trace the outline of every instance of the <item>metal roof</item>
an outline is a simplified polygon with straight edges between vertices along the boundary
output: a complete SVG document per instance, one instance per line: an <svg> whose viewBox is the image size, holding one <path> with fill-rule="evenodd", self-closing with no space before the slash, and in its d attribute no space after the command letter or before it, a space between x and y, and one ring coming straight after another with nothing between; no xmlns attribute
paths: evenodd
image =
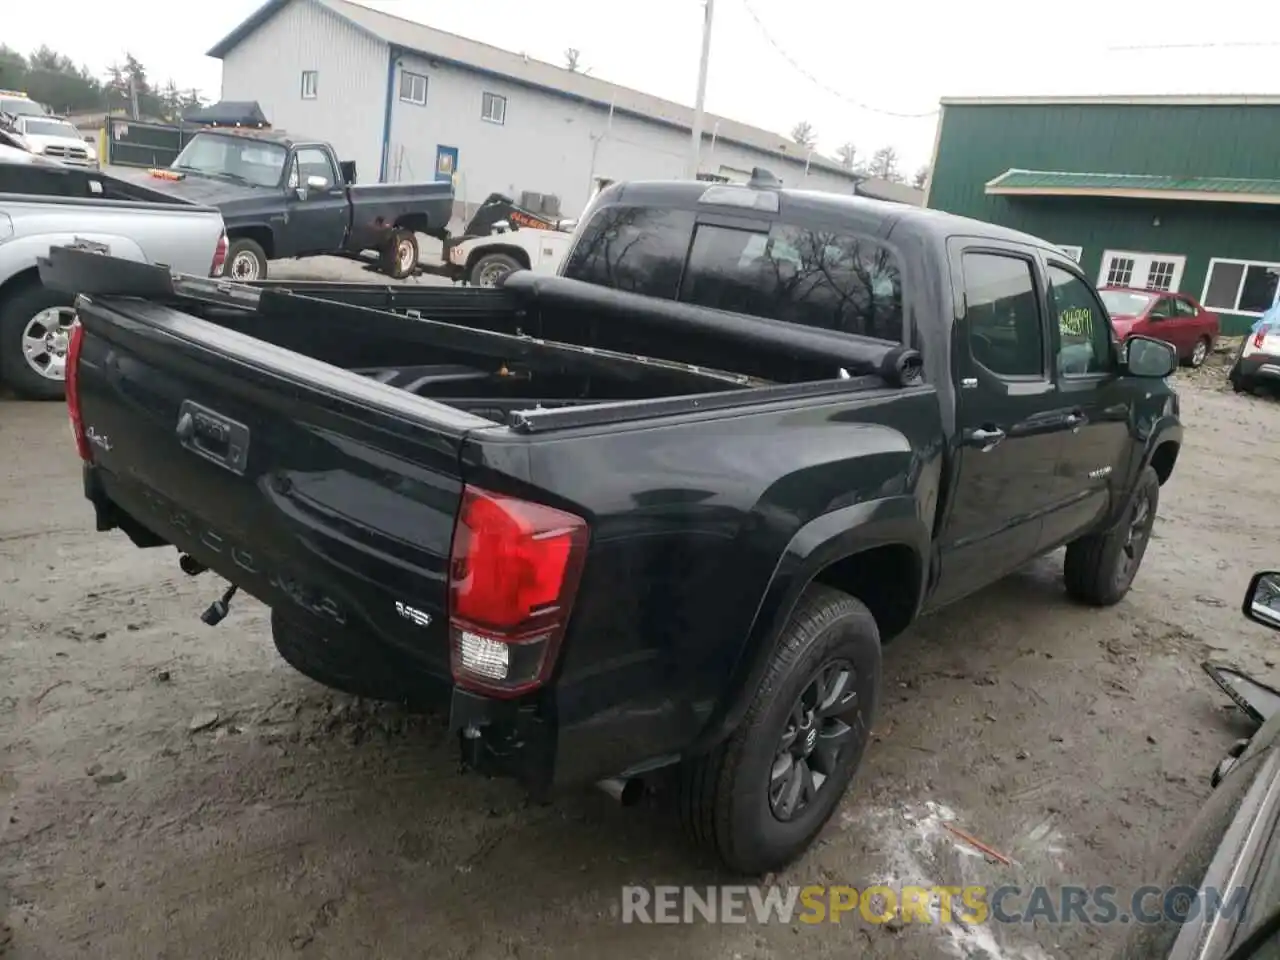
<svg viewBox="0 0 1280 960"><path fill-rule="evenodd" d="M1280 204L1280 179L1165 176L1160 175L1041 171L1012 168L987 183L984 190L988 195L1085 196Z"/></svg>
<svg viewBox="0 0 1280 960"><path fill-rule="evenodd" d="M1203 94L1199 95L1171 94L1164 95L1042 96L943 97L940 102L942 106L1020 105L1112 105L1153 106L1280 106L1280 94Z"/></svg>
<svg viewBox="0 0 1280 960"><path fill-rule="evenodd" d="M319 5L371 37L408 52L471 69L549 93L580 101L691 132L695 113L692 108L538 60L440 30L344 0L296 0ZM809 157L806 148L780 134L710 114L704 114L704 135L740 145L797 163L844 175L853 183L861 177L832 160L815 153ZM268 0L257 11L206 52L208 56L220 59L293 0Z"/></svg>

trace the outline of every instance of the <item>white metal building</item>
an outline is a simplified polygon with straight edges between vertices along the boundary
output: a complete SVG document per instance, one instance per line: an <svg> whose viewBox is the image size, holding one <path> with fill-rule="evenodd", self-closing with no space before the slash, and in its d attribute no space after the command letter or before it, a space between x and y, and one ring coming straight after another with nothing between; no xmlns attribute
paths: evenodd
<svg viewBox="0 0 1280 960"><path fill-rule="evenodd" d="M548 197L547 210L574 217L586 202L594 176L624 179L683 177L693 122L693 109L342 0L271 0L208 52L223 61L222 100L257 100L274 127L332 142L344 160L355 160L360 181L405 181L454 176L459 201L476 204L495 191L520 199L527 193ZM767 167L788 186L853 194L860 177L776 134L728 119L706 115L701 173L744 181L754 165Z"/></svg>

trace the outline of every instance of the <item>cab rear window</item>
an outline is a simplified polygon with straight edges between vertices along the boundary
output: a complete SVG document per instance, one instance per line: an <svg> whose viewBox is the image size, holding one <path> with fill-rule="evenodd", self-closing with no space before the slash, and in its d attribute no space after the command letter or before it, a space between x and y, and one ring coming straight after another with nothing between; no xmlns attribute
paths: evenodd
<svg viewBox="0 0 1280 960"><path fill-rule="evenodd" d="M703 224L696 228L679 296L685 302L807 326L901 342L903 334L902 282L900 269L892 252L870 240L850 234L779 223L766 232Z"/></svg>
<svg viewBox="0 0 1280 960"><path fill-rule="evenodd" d="M694 213L685 210L624 206L606 207L590 218L574 247L563 272L566 277L598 285L658 298L673 300L677 296L683 264L694 222Z"/></svg>
<svg viewBox="0 0 1280 960"><path fill-rule="evenodd" d="M563 270L566 277L621 290L814 327L903 342L902 276L894 253L870 239L836 231L776 222L768 231L696 223L693 211L631 206L608 207L590 217Z"/></svg>

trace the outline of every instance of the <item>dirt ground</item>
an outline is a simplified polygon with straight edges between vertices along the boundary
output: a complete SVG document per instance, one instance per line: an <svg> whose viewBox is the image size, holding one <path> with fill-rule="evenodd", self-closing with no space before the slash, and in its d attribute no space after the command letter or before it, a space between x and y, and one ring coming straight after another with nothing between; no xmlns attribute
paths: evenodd
<svg viewBox="0 0 1280 960"><path fill-rule="evenodd" d="M62 406L0 402L0 954L17 958L599 958L963 957L1010 960L1103 955L1125 931L1120 925L951 926L844 924L623 925L618 919L622 884L710 884L718 875L684 845L663 796L625 810L594 789L530 807L513 784L457 775L456 750L436 721L332 694L291 671L270 647L264 607L243 598L217 630L196 619L219 589L214 580L181 575L172 549L135 550L121 534L95 534ZM887 649L885 703L864 769L818 846L777 883L1109 884L1122 888L1155 880L1167 851L1208 793L1208 773L1243 728L1198 665L1215 656L1274 677L1277 641L1237 612L1251 572L1279 565L1276 511L1251 507L1274 502L1280 403L1225 392L1219 369L1180 377L1188 443L1164 492L1154 538L1131 596L1110 611L1081 609L1062 595L1059 557L1050 558L913 629ZM938 826L948 818L1014 861L1006 867L977 855Z"/></svg>

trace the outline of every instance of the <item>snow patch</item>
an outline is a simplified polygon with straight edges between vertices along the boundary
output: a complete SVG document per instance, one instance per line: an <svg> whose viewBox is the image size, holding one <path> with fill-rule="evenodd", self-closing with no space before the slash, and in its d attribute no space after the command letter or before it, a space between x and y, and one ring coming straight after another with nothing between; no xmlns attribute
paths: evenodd
<svg viewBox="0 0 1280 960"><path fill-rule="evenodd" d="M921 804L905 804L898 808L866 808L842 815L843 828L857 826L876 839L887 866L872 882L895 890L905 886L966 886L989 882L988 878L977 876L974 868L985 864L986 856L945 828L960 819L952 807L932 801ZM933 928L938 931L949 954L961 960L1052 960L1048 954L1036 945L1012 945L1001 942L996 924L965 925L952 915L949 922L943 924L940 897L934 896L928 906ZM1047 821L1028 831L1024 839L1030 849L1061 852L1061 837Z"/></svg>

